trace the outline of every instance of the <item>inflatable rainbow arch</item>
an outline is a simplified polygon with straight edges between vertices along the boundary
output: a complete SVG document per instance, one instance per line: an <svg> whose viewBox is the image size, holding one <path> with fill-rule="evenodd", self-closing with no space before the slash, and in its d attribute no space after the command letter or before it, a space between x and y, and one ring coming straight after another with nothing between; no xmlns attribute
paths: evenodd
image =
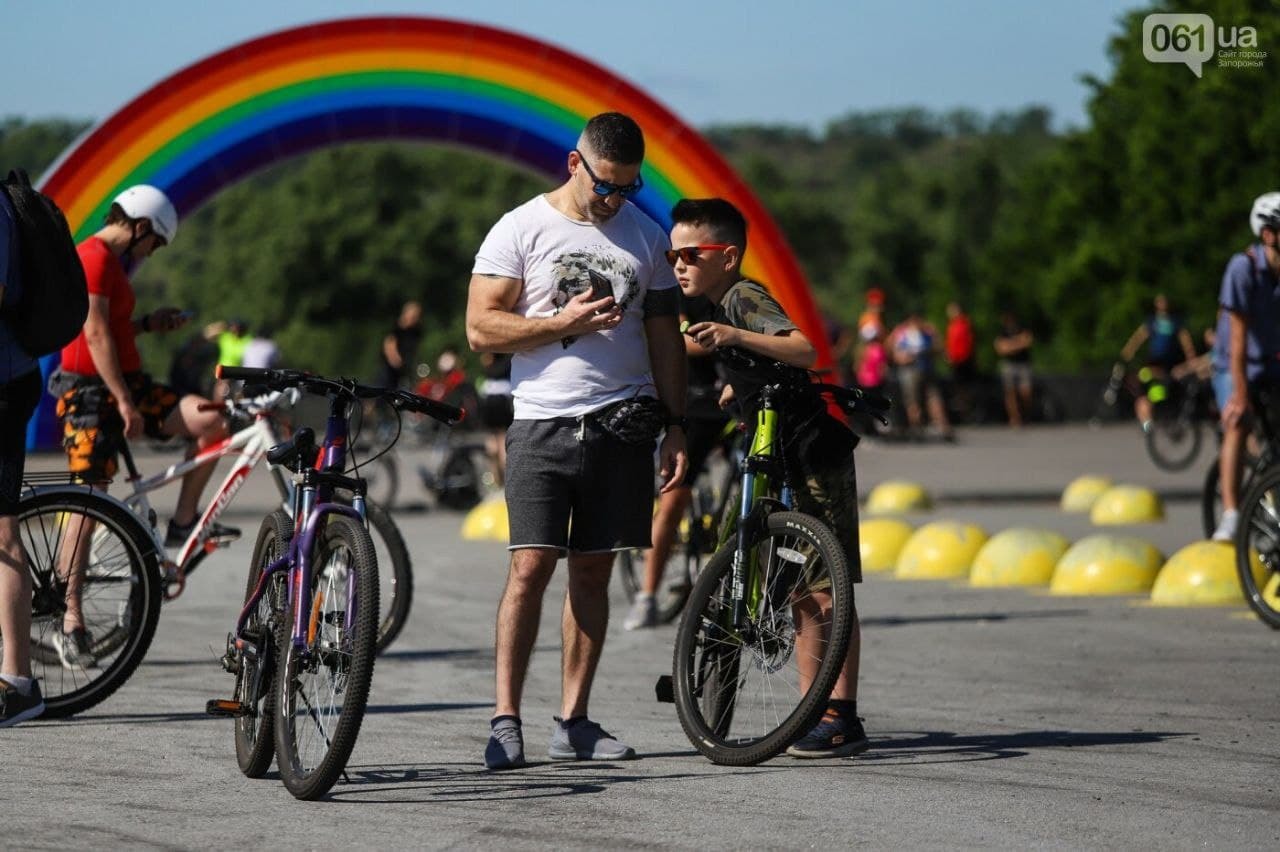
<svg viewBox="0 0 1280 852"><path fill-rule="evenodd" d="M665 227L672 204L681 197L725 196L742 210L753 229L746 274L764 283L819 349L822 367L831 362L825 333L805 278L780 231L752 192L708 142L651 97L604 68L552 45L497 28L450 20L410 17L367 17L304 26L253 39L201 60L158 83L89 131L56 161L39 183L63 208L77 241L97 230L113 196L129 185L148 182L166 191L181 215L190 214L223 188L273 163L320 148L359 140L414 139L454 145L498 156L559 182L566 174L566 157L589 116L616 109L638 120L646 135L645 188L632 200Z"/></svg>

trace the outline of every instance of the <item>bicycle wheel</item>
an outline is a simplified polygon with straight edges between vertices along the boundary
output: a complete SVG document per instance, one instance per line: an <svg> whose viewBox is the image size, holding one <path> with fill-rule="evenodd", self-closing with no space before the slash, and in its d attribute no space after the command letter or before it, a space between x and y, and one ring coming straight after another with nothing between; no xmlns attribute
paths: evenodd
<svg viewBox="0 0 1280 852"><path fill-rule="evenodd" d="M378 620L378 579L373 546L368 533L357 520L341 515L329 515L312 551L311 589L291 591L287 623L292 626L299 601L309 610L302 620L306 634L281 643L279 651L279 701L275 732L277 763L285 786L297 799L312 800L322 797L341 775L357 739L364 714L374 665Z"/></svg>
<svg viewBox="0 0 1280 852"><path fill-rule="evenodd" d="M155 632L161 604L161 574L154 542L136 517L108 497L88 491L39 493L20 501L19 529L33 583L31 650L33 675L40 680L46 703L45 718L63 718L79 713L105 700L129 678L147 652ZM80 600L84 625L91 639L92 660L64 665L57 645L66 608L67 577L79 564L83 566Z"/></svg>
<svg viewBox="0 0 1280 852"><path fill-rule="evenodd" d="M377 654L383 653L397 637L406 623L411 608L414 589L411 559L402 535L390 513L373 501L366 501L366 514L378 568L379 614L377 641Z"/></svg>
<svg viewBox="0 0 1280 852"><path fill-rule="evenodd" d="M244 634L258 646L259 652L256 658L239 653L234 698L240 705L252 708L252 713L235 719L234 736L238 764L243 774L251 778L261 778L270 767L274 756L274 725L276 701L275 673L276 669L275 649L278 642L287 641L288 632L283 613L285 606L285 571L277 571L245 624ZM256 590L264 569L284 555L293 534L293 521L283 509L276 509L265 518L260 528L251 560L245 596L246 603Z"/></svg>
<svg viewBox="0 0 1280 852"><path fill-rule="evenodd" d="M810 516L790 511L773 513L750 548L760 582L749 585L746 623L736 627L732 624L731 582L734 546L724 547L711 558L695 585L677 633L673 664L676 706L681 725L696 749L718 765L751 765L775 756L816 724L840 672L848 647L853 615L853 591L845 555L836 537L825 525Z"/></svg>
<svg viewBox="0 0 1280 852"><path fill-rule="evenodd" d="M1144 432L1144 439L1149 456L1160 469L1173 472L1184 470L1194 462L1199 453L1202 441L1202 429L1199 420L1181 416L1175 411L1163 416L1158 412Z"/></svg>
<svg viewBox="0 0 1280 852"><path fill-rule="evenodd" d="M389 509L393 507L398 496L399 484L398 464L395 454L389 452L380 456L370 465L362 465L359 472L366 483L366 493L369 500Z"/></svg>
<svg viewBox="0 0 1280 852"><path fill-rule="evenodd" d="M437 492L438 502L446 508L459 511L469 510L481 501L482 477L472 456L471 450L464 447L456 447L451 449L442 468L438 481Z"/></svg>
<svg viewBox="0 0 1280 852"><path fill-rule="evenodd" d="M1206 472L1201 494L1202 529L1206 538L1212 537L1221 519L1223 508L1220 475L1220 461L1216 458ZM1258 459L1250 454L1246 453L1241 465L1241 479L1238 492L1242 496L1248 489L1255 472L1261 466Z"/></svg>
<svg viewBox="0 0 1280 852"><path fill-rule="evenodd" d="M1280 469L1272 467L1257 474L1241 503L1241 515L1235 542L1237 571L1246 601L1263 622L1274 629L1280 629Z"/></svg>

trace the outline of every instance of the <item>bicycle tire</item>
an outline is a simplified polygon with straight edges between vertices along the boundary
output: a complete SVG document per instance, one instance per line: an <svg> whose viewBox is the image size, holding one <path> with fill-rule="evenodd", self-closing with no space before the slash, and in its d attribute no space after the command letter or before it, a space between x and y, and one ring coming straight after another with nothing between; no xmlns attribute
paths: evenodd
<svg viewBox="0 0 1280 852"><path fill-rule="evenodd" d="M365 479L367 497L371 502L375 502L389 510L394 506L398 497L400 484L397 458L393 452L387 452L375 460L371 465L361 465L359 473Z"/></svg>
<svg viewBox="0 0 1280 852"><path fill-rule="evenodd" d="M472 456L472 450L465 447L455 447L450 450L442 467L438 482L436 495L438 503L446 508L456 511L467 511L479 503L482 496L481 491L482 477Z"/></svg>
<svg viewBox="0 0 1280 852"><path fill-rule="evenodd" d="M276 661L274 651L288 636L286 622L283 617L285 572L278 572L246 623L244 631L258 640L260 652L256 662L242 652L237 655L239 663L233 697L239 704L253 708L251 714L235 718L234 739L238 765L245 777L261 778L270 767L275 756L274 725L277 694L275 681ZM264 569L283 556L293 535L293 519L282 509L277 509L264 518L258 534L250 564L244 599L246 603L255 591ZM255 682L259 689L249 694Z"/></svg>
<svg viewBox="0 0 1280 852"><path fill-rule="evenodd" d="M382 654L397 638L407 622L412 604L414 587L411 557L401 532L390 513L376 502L366 501L366 515L378 565L379 610L380 614L377 641L377 654Z"/></svg>
<svg viewBox="0 0 1280 852"><path fill-rule="evenodd" d="M41 681L46 706L44 718L66 718L82 712L107 699L128 680L148 651L157 626L162 598L160 560L153 540L136 516L108 497L87 491L35 493L19 502L18 523L35 591L33 596L31 638L33 676ZM65 584L59 584L54 569L70 516L79 516L96 524L81 599L87 628L93 638L94 664L90 667L64 668L54 644L54 631L61 631ZM108 590L118 588L121 592L111 597Z"/></svg>
<svg viewBox="0 0 1280 852"><path fill-rule="evenodd" d="M1159 469L1171 472L1176 472L1187 469L1198 457L1203 440L1203 431L1201 421L1180 417L1164 417L1156 416L1144 432L1144 441L1149 456Z"/></svg>
<svg viewBox="0 0 1280 852"><path fill-rule="evenodd" d="M725 546L713 556L695 585L677 633L673 663L676 706L681 725L694 747L715 764L739 766L756 764L775 756L817 724L842 667L848 647L854 610L852 584L845 555L834 533L817 519L797 512L784 511L771 514L751 545L763 560L760 570L767 581L755 614L748 613L748 628L735 636L722 622L730 604L728 596L735 545ZM795 601L811 597L821 584L829 582L830 614L817 668L807 690L797 690ZM782 672L786 680L755 688L746 682L755 672L763 677ZM785 707L772 707L780 698Z"/></svg>
<svg viewBox="0 0 1280 852"><path fill-rule="evenodd" d="M292 625L299 596L310 606L308 642L305 655L295 648L291 636L279 648L278 679L279 691L275 732L277 763L284 785L295 798L312 801L325 795L342 774L356 742L364 715L374 666L378 620L378 579L373 544L367 530L356 520L344 515L329 515L316 539L312 563L313 589L301 595L292 590L286 623ZM319 688L341 702L340 708L304 697L311 674L325 681ZM355 601L344 600L340 608L334 608L334 598L353 587ZM349 615L352 628L345 627Z"/></svg>
<svg viewBox="0 0 1280 852"><path fill-rule="evenodd" d="M1241 503L1241 516L1234 543L1238 577L1247 603L1263 622L1273 629L1280 629L1280 468L1272 467L1256 474ZM1252 561L1255 554L1262 569L1256 573Z"/></svg>
<svg viewBox="0 0 1280 852"><path fill-rule="evenodd" d="M691 551L687 543L677 540L664 569L662 583L655 596L657 618L659 623L666 624L675 620L683 609L691 591L693 580L701 570L701 555ZM641 589L648 549L619 551L616 562L620 579L628 602L633 602ZM680 570L675 570L678 564Z"/></svg>
<svg viewBox="0 0 1280 852"><path fill-rule="evenodd" d="M1211 538L1221 518L1222 509L1220 471L1220 461L1216 458L1207 470L1201 489L1201 510L1202 530L1205 538Z"/></svg>

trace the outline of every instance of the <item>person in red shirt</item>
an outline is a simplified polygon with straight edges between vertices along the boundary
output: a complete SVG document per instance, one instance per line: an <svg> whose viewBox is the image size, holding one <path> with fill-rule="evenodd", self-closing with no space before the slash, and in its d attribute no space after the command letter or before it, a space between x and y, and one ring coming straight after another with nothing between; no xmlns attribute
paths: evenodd
<svg viewBox="0 0 1280 852"><path fill-rule="evenodd" d="M144 433L153 438L180 436L194 439L198 448L206 448L227 436L220 412L199 410L209 400L192 394L182 397L144 373L136 341L138 334L168 332L183 327L190 319L177 308L165 307L135 317L136 300L129 276L146 258L173 240L179 223L175 209L163 192L145 184L126 189L112 203L103 228L76 247L85 270L90 308L82 331L61 353L61 367L49 384L59 394L58 413L64 423L64 446L71 471L90 483L104 482L114 476L122 437L132 439ZM91 638L85 632L79 602L79 579L84 566L62 566L68 579L67 605L58 649L65 667L91 665ZM177 505L168 528L166 546L183 544L196 520L200 495L212 474L214 465L203 465L183 478ZM212 537L223 539L236 538L240 531L216 526ZM69 533L88 537L91 529ZM86 548L75 548L67 552L84 553Z"/></svg>
<svg viewBox="0 0 1280 852"><path fill-rule="evenodd" d="M946 307L948 322L946 330L946 355L951 370L952 384L959 409L969 413L972 406L971 389L977 377L975 350L975 339L971 321L958 302L952 301Z"/></svg>

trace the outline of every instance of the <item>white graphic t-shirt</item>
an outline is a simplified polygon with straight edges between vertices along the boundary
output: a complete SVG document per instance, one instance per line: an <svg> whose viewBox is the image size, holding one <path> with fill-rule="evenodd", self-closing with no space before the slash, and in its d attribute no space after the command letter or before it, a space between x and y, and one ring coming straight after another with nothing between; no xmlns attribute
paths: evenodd
<svg viewBox="0 0 1280 852"><path fill-rule="evenodd" d="M557 210L541 195L507 213L491 230L478 251L473 272L523 280L523 289L513 311L527 318L554 317L572 297L594 286L598 295L611 291L624 314L621 323L613 329L569 338L513 355L511 376L516 420L581 415L638 393L655 396L643 320L644 293L676 286L674 275L663 255L669 243L663 229L629 201L605 224L574 221Z"/></svg>

